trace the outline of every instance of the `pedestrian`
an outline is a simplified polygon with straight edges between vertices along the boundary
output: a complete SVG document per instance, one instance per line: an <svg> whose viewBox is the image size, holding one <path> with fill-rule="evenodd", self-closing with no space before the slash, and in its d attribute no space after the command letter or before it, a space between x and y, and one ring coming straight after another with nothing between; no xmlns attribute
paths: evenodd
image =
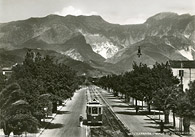
<svg viewBox="0 0 195 137"><path fill-rule="evenodd" d="M82 127L83 122L83 118L82 115L80 115L79 120L80 127Z"/></svg>
<svg viewBox="0 0 195 137"><path fill-rule="evenodd" d="M163 133L164 128L164 124L163 120L161 120L160 125L160 132Z"/></svg>

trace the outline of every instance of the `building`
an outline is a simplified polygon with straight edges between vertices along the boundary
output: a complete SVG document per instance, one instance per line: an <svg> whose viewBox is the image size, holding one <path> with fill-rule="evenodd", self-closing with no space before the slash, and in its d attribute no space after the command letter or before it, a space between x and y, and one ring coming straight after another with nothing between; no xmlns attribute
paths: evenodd
<svg viewBox="0 0 195 137"><path fill-rule="evenodd" d="M194 59L193 61L174 60L170 60L169 63L170 67L172 68L173 74L173 75L178 77L179 80L180 78L180 83L182 79L183 86L183 90L186 91L184 90L189 89L189 85L187 85L191 82L189 81L194 81L195 79L195 63Z"/></svg>
<svg viewBox="0 0 195 137"><path fill-rule="evenodd" d="M7 77L11 76L12 71L12 67L3 67L2 70L3 75L7 76Z"/></svg>

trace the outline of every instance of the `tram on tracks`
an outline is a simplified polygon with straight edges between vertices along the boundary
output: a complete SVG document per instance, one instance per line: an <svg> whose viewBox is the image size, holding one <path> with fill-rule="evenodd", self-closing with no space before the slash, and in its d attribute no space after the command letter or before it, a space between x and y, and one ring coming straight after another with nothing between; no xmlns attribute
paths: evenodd
<svg viewBox="0 0 195 137"><path fill-rule="evenodd" d="M102 119L103 109L103 105L99 103L101 102L97 101L99 100L93 99L93 101L87 103L86 109L87 117L87 124L102 124Z"/></svg>

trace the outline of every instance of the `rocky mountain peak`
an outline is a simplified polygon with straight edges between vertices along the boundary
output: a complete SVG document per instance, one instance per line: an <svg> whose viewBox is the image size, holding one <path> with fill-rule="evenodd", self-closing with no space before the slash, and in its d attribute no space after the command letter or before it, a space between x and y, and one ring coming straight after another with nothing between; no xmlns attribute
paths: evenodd
<svg viewBox="0 0 195 137"><path fill-rule="evenodd" d="M161 12L163 13L159 13L147 19L145 23L147 24L151 24L163 21L167 20L168 22L168 20L171 21L176 19L180 16L178 14L171 12Z"/></svg>
<svg viewBox="0 0 195 137"><path fill-rule="evenodd" d="M88 16L82 15L76 16L72 15L68 15L63 18L66 20L75 20L85 22L106 22L101 16L97 15L92 15Z"/></svg>
<svg viewBox="0 0 195 137"><path fill-rule="evenodd" d="M173 18L178 17L178 14L177 13L169 12L161 12L163 13L159 13L149 18L150 20L151 18L157 20L161 20L167 18Z"/></svg>
<svg viewBox="0 0 195 137"><path fill-rule="evenodd" d="M134 60L138 60L137 54L137 50L139 46L142 48L143 57L149 65L156 62L163 62L169 59L185 59L190 53L190 59L195 59L195 16L188 14L179 15L175 13L167 12L162 12L151 17L143 24L135 25L120 25L108 23L100 16L95 15L89 16L79 15L81 16L66 15L68 16L51 15L41 18L31 18L26 20L0 24L0 48L11 49L19 49L27 47L30 48L40 48L46 50L53 50L66 55L74 59L86 62L95 67L107 70L113 69L113 71L122 72L128 69ZM92 59L95 63L91 63Z"/></svg>

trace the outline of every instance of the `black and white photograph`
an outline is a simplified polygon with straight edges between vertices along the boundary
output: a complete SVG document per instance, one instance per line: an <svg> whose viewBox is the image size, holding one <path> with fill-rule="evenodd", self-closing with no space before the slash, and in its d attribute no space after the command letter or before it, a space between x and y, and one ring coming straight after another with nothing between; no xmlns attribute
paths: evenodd
<svg viewBox="0 0 195 137"><path fill-rule="evenodd" d="M0 137L195 137L195 0L190 0L0 0Z"/></svg>

